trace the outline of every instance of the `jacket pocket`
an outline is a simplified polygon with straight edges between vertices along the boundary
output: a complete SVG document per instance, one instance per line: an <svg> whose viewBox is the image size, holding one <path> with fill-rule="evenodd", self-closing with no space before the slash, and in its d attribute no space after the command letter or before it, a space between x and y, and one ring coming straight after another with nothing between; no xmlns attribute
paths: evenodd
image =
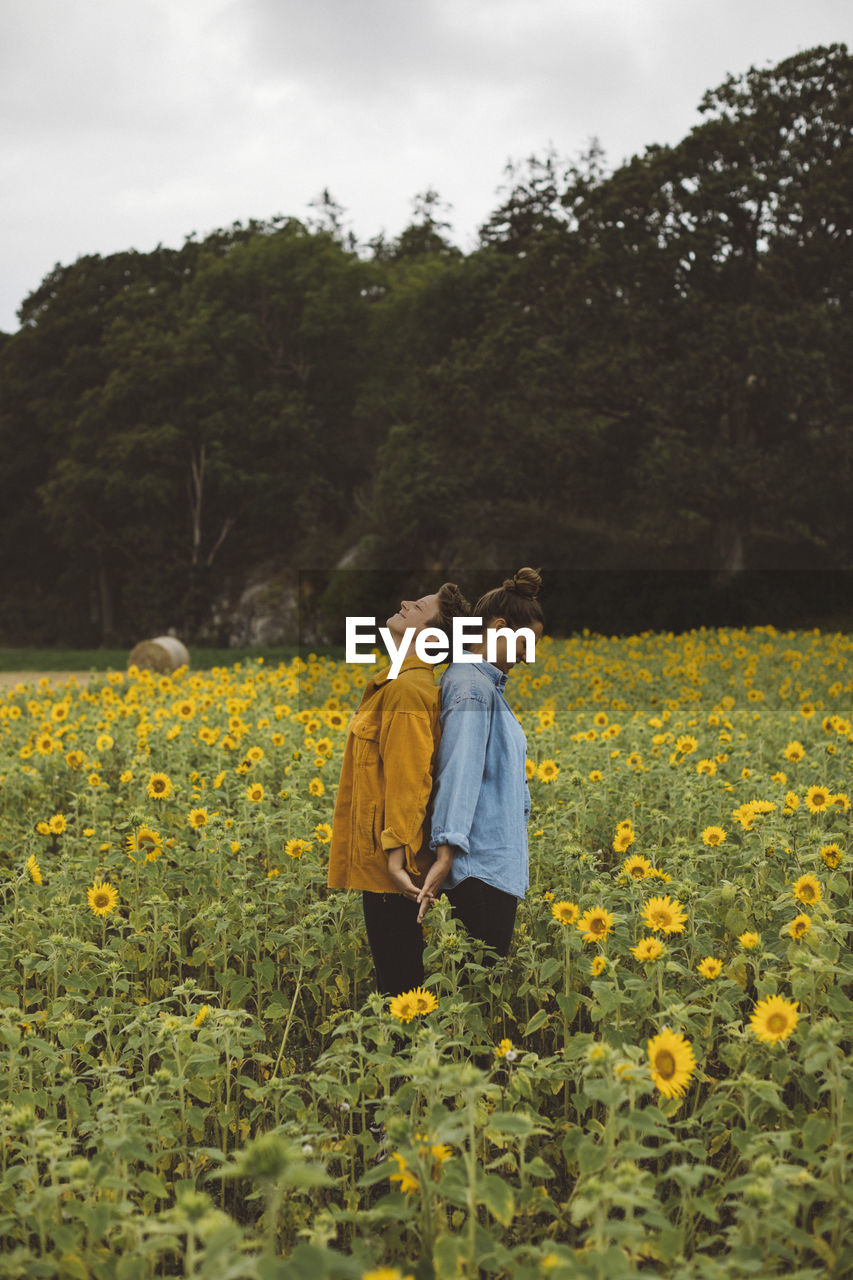
<svg viewBox="0 0 853 1280"><path fill-rule="evenodd" d="M379 757L379 740L370 727L360 727L353 730L353 756L355 767L366 768L378 767Z"/></svg>

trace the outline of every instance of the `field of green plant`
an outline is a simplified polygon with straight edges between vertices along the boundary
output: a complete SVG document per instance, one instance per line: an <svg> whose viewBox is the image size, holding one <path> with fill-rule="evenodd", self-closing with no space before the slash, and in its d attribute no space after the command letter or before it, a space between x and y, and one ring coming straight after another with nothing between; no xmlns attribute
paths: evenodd
<svg viewBox="0 0 853 1280"><path fill-rule="evenodd" d="M16 686L0 695L0 884L0 1275L134 1280L164 1275L271 1280L586 1277L604 1280L643 1275L683 1280L784 1275L792 1280L853 1274L853 998L849 834L853 715L853 639L769 628L540 642L535 665L514 670L506 691L529 736L531 884L508 960L490 969L441 901L428 915L425 988L388 1002L375 995L358 896L325 889L325 860L345 729L370 670L315 657L158 676L132 670L60 685Z"/></svg>

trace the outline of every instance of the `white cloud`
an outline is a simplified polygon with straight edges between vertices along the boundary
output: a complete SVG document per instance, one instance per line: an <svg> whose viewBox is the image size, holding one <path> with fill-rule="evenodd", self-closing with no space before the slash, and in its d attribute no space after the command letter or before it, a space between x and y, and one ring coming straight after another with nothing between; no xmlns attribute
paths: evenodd
<svg viewBox="0 0 853 1280"><path fill-rule="evenodd" d="M15 328L14 309L57 260L70 262L80 254L181 243L186 234L281 212L305 217L309 201L326 186L347 209L356 233L365 239L382 229L393 235L406 223L412 194L433 185L454 207L455 233L466 246L492 209L507 160L544 152L549 144L571 158L596 134L614 164L652 142L675 142L699 119L695 109L703 93L725 77L849 35L848 0L462 0L19 0L0 0L0 174L4 203L0 264L0 328Z"/></svg>

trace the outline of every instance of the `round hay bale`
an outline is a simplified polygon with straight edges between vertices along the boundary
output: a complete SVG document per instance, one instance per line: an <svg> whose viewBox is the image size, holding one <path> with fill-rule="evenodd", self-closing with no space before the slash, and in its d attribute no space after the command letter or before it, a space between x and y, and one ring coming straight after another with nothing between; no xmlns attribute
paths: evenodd
<svg viewBox="0 0 853 1280"><path fill-rule="evenodd" d="M189 666L189 654L185 646L176 638L169 636L161 636L154 639L142 641L135 646L128 657L128 665L135 665L140 669L145 669L160 673L169 673L181 666Z"/></svg>

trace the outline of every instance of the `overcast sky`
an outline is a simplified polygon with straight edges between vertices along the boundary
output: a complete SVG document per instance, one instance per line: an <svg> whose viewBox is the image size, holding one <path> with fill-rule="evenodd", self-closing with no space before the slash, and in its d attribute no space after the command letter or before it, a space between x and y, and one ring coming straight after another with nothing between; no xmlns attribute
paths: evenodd
<svg viewBox="0 0 853 1280"><path fill-rule="evenodd" d="M696 108L705 90L752 66L766 66L814 45L853 40L852 0L0 0L0 330L15 331L19 304L56 262L71 263L80 255L181 244L187 234L281 213L310 218L309 204L326 187L347 212L346 224L362 241L406 226L413 196L432 186L451 207L452 236L466 250L494 206L507 162L553 149L572 160L597 136L612 167L652 143L674 143L699 120Z"/></svg>

